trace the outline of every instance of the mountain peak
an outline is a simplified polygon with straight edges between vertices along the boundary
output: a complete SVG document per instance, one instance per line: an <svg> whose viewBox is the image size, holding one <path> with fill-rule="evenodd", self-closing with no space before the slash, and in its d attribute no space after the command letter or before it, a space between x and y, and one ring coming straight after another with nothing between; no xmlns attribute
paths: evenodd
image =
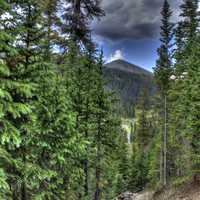
<svg viewBox="0 0 200 200"><path fill-rule="evenodd" d="M152 73L142 68L128 62L120 59L121 60L116 60L106 64L103 69L103 72L104 78L107 84L107 88L112 91L115 91L117 96L118 96L123 109L120 112L126 115L124 116L133 116L133 112L130 108L137 103L140 94L143 88L146 88L150 96L152 96L155 92L154 78Z"/></svg>
<svg viewBox="0 0 200 200"><path fill-rule="evenodd" d="M114 69L124 71L131 73L138 74L143 74L149 76L153 76L153 75L150 71L146 70L143 68L133 64L127 61L120 59L118 59L106 64L105 67Z"/></svg>

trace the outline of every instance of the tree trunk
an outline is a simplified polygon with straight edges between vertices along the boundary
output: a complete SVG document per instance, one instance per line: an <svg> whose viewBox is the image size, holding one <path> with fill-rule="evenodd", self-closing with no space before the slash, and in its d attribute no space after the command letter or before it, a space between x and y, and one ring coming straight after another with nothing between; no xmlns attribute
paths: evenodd
<svg viewBox="0 0 200 200"><path fill-rule="evenodd" d="M18 200L19 199L17 194L17 190L16 186L14 186L11 188L12 192L12 200Z"/></svg>
<svg viewBox="0 0 200 200"><path fill-rule="evenodd" d="M85 180L84 189L85 195L87 198L89 194L88 183L89 185L88 180L88 166L89 168L88 163L88 155L84 161L84 170ZM89 100L87 97L86 108L86 113L85 120L86 124L85 135L86 140L88 140L88 129L89 113ZM88 154L88 145L86 150L87 152ZM89 89L88 90L89 92Z"/></svg>
<svg viewBox="0 0 200 200"><path fill-rule="evenodd" d="M100 164L101 160L101 132L102 134L101 124L102 118L100 113L99 115L98 120L98 124L97 141L97 145L96 162L96 169L95 167L96 173L96 188L94 198L94 200L100 200L101 190L100 186L101 176L101 162ZM101 108L101 102L100 100L99 105Z"/></svg>
<svg viewBox="0 0 200 200"><path fill-rule="evenodd" d="M27 194L26 183L24 179L23 181L21 191L21 200L27 200Z"/></svg>
<svg viewBox="0 0 200 200"><path fill-rule="evenodd" d="M74 0L73 3L73 16L72 23L71 32L72 40L77 44L78 41L79 43L78 39L79 40L77 33L77 32L80 28L79 25L80 27L81 13L81 1L79 0Z"/></svg>
<svg viewBox="0 0 200 200"><path fill-rule="evenodd" d="M100 153L100 130L98 134L97 148L96 163L96 170L95 168L96 172L96 188L95 193L94 200L100 200L100 191L101 193L100 185L101 173L100 160L101 162Z"/></svg>
<svg viewBox="0 0 200 200"><path fill-rule="evenodd" d="M21 191L21 200L27 200L27 190L25 176L24 174L22 178ZM25 146L22 150L23 152L22 153L23 158L24 172L26 169L26 150Z"/></svg>
<svg viewBox="0 0 200 200"><path fill-rule="evenodd" d="M167 183L167 97L165 94L164 99L164 128L163 143L163 184L166 185Z"/></svg>
<svg viewBox="0 0 200 200"><path fill-rule="evenodd" d="M163 101L164 107L164 111L162 116L163 118L163 125L162 142L161 140L162 144L160 155L160 181L165 187L167 183L167 96L165 95L163 96L164 102Z"/></svg>
<svg viewBox="0 0 200 200"><path fill-rule="evenodd" d="M160 154L160 183L163 183L163 148L161 145ZM163 139L161 142L163 146Z"/></svg>
<svg viewBox="0 0 200 200"><path fill-rule="evenodd" d="M84 162L84 174L85 178L84 187L84 195L87 197L89 193L88 190L88 162L87 158Z"/></svg>
<svg viewBox="0 0 200 200"><path fill-rule="evenodd" d="M94 200L100 200L100 168L98 165L96 168L96 187L95 196Z"/></svg>

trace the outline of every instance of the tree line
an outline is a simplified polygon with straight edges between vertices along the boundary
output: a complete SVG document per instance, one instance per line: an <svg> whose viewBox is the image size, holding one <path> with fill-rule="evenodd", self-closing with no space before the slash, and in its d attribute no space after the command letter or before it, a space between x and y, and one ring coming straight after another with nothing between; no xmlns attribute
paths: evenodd
<svg viewBox="0 0 200 200"><path fill-rule="evenodd" d="M199 93L200 85L199 49L200 42L198 0L183 0L181 7L181 20L176 24L172 23L171 18L173 14L169 2L165 0L161 13L162 17L160 47L158 51L158 58L155 70L155 78L157 85L157 95L149 102L149 96L145 88L141 93L135 113L135 126L131 128L131 149L127 142L127 134L121 127L121 121L117 106L119 105L115 94L110 91L105 90L105 82L102 75L103 59L103 53L92 40L90 26L91 21L102 17L106 13L101 9L99 0L28 0L2 0L0 4L0 199L13 200L74 200L78 199L89 200L111 199L121 193L129 190L133 192L140 191L147 187L159 188L171 184L181 184L189 180L198 178L200 171L200 97Z"/></svg>
<svg viewBox="0 0 200 200"><path fill-rule="evenodd" d="M116 193L116 183L120 176L119 164L123 156L118 156L124 145L121 139L125 137L121 132L120 119L116 113L116 96L105 89L105 83L102 77L103 56L101 51L97 50L97 46L92 40L90 26L91 21L104 15L104 11L100 7L98 0L91 0L87 1L81 0L31 0L27 1L19 0L2 0L0 4L0 199L15 200L35 200L96 199L112 199Z"/></svg>
<svg viewBox="0 0 200 200"><path fill-rule="evenodd" d="M180 7L180 21L174 24L172 20L173 13L171 8L169 2L165 0L161 13L162 18L161 23L160 41L161 45L158 51L158 58L154 72L155 80L157 84L157 95L153 98L150 108L144 102L147 97L145 90L142 92L141 99L139 103L140 111L137 115L138 121L136 129L136 133L133 140L133 151L131 165L129 173L130 180L128 185L124 190L130 189L133 191L140 191L146 187L161 188L171 185L180 185L191 180L196 181L199 179L200 169L200 122L199 118L200 114L200 97L199 93L200 81L199 49L200 45L200 41L199 22L200 16L198 8L198 0L184 0Z"/></svg>

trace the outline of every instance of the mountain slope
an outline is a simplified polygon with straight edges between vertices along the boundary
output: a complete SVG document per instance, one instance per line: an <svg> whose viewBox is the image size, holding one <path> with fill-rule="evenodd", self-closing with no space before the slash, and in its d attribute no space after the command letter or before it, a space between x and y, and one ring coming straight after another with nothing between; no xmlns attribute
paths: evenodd
<svg viewBox="0 0 200 200"><path fill-rule="evenodd" d="M105 65L103 70L104 74L104 78L107 82L107 86L110 90L114 90L119 98L122 106L123 114L130 116L133 115L133 107L136 103L141 91L144 88L148 90L149 96L153 95L155 91L155 87L153 79L153 74L150 72L142 68L127 62L123 60L117 60L112 62Z"/></svg>

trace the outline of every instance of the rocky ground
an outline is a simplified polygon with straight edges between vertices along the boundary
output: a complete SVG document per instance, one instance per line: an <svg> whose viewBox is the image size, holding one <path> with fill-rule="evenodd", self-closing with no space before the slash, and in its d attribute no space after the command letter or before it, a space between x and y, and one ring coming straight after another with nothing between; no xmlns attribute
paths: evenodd
<svg viewBox="0 0 200 200"><path fill-rule="evenodd" d="M146 191L146 192L137 193L133 193L127 192L122 194L118 196L115 200L151 200L153 196L153 192Z"/></svg>
<svg viewBox="0 0 200 200"><path fill-rule="evenodd" d="M161 190L156 192L146 191L139 193L133 193L127 192L122 194L118 196L115 200L200 200L200 180L199 182L195 182L191 181L191 182L184 185L178 188L169 188Z"/></svg>
<svg viewBox="0 0 200 200"><path fill-rule="evenodd" d="M200 200L200 182L196 182L192 181L182 186L177 189L173 188L169 188L162 191L156 192L152 200Z"/></svg>

